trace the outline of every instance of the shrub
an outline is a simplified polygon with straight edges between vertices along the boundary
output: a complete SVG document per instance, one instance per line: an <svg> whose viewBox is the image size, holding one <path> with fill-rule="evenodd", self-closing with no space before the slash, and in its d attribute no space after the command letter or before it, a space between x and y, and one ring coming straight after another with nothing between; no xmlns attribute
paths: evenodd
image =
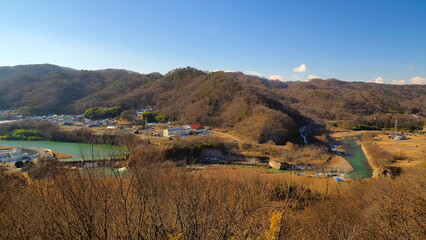
<svg viewBox="0 0 426 240"><path fill-rule="evenodd" d="M1 139L10 140L43 140L43 138L40 132L40 131L33 129L15 129L11 132L7 133L7 134L0 137Z"/></svg>
<svg viewBox="0 0 426 240"><path fill-rule="evenodd" d="M24 166L24 162L22 161L16 161L14 165L15 165L16 168L22 168Z"/></svg>

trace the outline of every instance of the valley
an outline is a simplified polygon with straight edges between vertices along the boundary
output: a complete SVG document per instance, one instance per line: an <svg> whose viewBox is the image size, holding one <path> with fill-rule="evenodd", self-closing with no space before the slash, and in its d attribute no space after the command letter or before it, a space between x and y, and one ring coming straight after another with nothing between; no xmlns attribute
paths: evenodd
<svg viewBox="0 0 426 240"><path fill-rule="evenodd" d="M92 230L102 239L113 233L117 236L134 236L134 228L153 235L170 233L204 239L220 235L214 230L231 231L230 235L244 239L248 236L263 237L279 215L285 216L277 226L284 231L281 236L324 239L332 232L337 235L351 228L354 235L366 239L388 235L396 222L409 221L408 226L396 229L415 238L423 234L423 208L418 208L424 199L426 160L425 110L422 102L425 96L423 86L396 86L314 79L308 82L281 82L235 72L206 72L191 68L176 69L166 74L141 74L120 70L80 71L50 65L18 67L19 72L0 79L0 96L3 105L0 114L0 146L5 149L30 149L37 152L48 152L50 157L5 161L0 167L1 197L10 199L20 207L2 204L1 221L4 226L20 225L29 234L44 236L48 233L60 237L90 235ZM28 99L12 99L6 94L8 81L22 81L35 87L53 84L73 92L71 96L46 93L41 99L31 91L25 93ZM50 231L36 215L39 211L62 232ZM383 208L392 209L398 217L389 217ZM408 197L410 201L404 209L397 206ZM26 228L28 222L41 228ZM92 212L90 218L79 211ZM14 232L4 231L9 236L15 236ZM26 214L32 215L32 219L22 218Z"/></svg>
<svg viewBox="0 0 426 240"><path fill-rule="evenodd" d="M98 1L61 1L41 0L37 1L0 1L0 240L273 240L425 240L426 234L426 1L359 0L355 1L330 0L216 1Z"/></svg>

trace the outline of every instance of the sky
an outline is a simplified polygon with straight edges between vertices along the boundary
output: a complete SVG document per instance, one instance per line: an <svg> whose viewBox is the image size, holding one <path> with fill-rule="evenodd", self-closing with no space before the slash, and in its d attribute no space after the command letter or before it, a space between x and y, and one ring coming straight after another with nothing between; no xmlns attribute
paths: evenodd
<svg viewBox="0 0 426 240"><path fill-rule="evenodd" d="M237 71L283 81L306 80L310 78L336 78L341 80L401 84L426 84L426 0L268 0L133 0L70 0L66 1L50 0L0 0L0 66L49 63L72 68L92 70L110 68L126 69L142 73L158 72L165 73L176 68L189 66L208 71L222 70L227 71Z"/></svg>

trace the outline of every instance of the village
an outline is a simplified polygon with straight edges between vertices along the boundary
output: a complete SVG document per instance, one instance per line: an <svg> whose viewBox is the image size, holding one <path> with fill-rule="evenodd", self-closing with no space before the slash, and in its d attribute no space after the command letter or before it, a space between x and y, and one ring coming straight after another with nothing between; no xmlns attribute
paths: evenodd
<svg viewBox="0 0 426 240"><path fill-rule="evenodd" d="M69 131L77 129L89 129L96 134L105 134L114 135L123 133L136 135L140 139L147 140L152 143L161 145L171 143L175 140L183 138L195 138L209 135L213 135L221 140L230 142L236 146L241 146L243 142L225 129L213 129L209 127L198 124L179 124L168 121L151 121L143 114L152 112L153 108L143 108L145 109L135 111L135 116L130 121L122 118L110 118L94 120L86 118L82 115L63 115L55 114L39 116L27 116L19 114L12 110L0 111L0 124L4 124L22 121L47 121L60 127L65 131ZM322 174L315 170L315 164L291 164L281 159L283 157L274 157L262 154L260 152L244 150L240 152L238 157L213 154L205 154L199 158L199 162L208 164L217 163L228 164L232 162L232 164L280 170L295 170L312 171L309 175L320 177ZM344 159L346 154L344 149L342 150L340 145L331 145L330 150L333 154L321 154L318 158L323 160L328 159L326 166L321 167L328 177L332 177L339 181L345 181L344 175L354 171L354 169L349 162ZM36 161L42 154L44 159L52 159L54 156L48 157L50 149L33 149L30 155L31 150L18 148L7 148L3 147L0 151L0 163L17 167L16 164L21 165L21 162ZM395 123L395 130L386 133L389 140L394 140L393 145L406 145L410 142L416 142L410 145L417 147L419 144L412 133L405 133L397 130L397 126ZM276 151L282 151L282 147L278 146L267 146L271 149L276 149ZM377 143L384 141L384 138L373 137ZM419 147L417 151L422 151L423 147ZM265 147L260 145L253 149ZM297 173L302 176L307 173ZM367 172L365 176L369 176L367 168ZM355 131L354 134L360 134ZM306 138L304 140L306 146ZM424 144L420 142L420 146Z"/></svg>
<svg viewBox="0 0 426 240"><path fill-rule="evenodd" d="M84 117L82 114L70 115L64 115L66 114L59 115L55 114L38 116L26 116L22 114L18 114L13 110L0 110L0 124L8 124L20 121L46 121L64 128L89 128L99 132L102 132L106 130L110 132L118 131L122 132L140 134L140 135L162 137L169 138L178 137L199 136L211 134L211 128L197 124L177 126L172 124L172 122L168 122L160 127L162 128L157 128L157 122L150 122L144 121L143 126L127 121L121 121L110 118L96 120L92 120ZM152 109L145 109L136 111L136 117L142 117L143 113L148 111L152 111Z"/></svg>
<svg viewBox="0 0 426 240"><path fill-rule="evenodd" d="M0 123L11 123L24 120L28 120L47 121L51 123L56 124L60 126L72 126L92 128L93 127L107 126L111 126L115 125L115 122L109 119L95 120L91 120L87 118L84 118L82 114L74 115L57 115L55 114L39 116L26 116L22 114L18 114L13 110L0 110Z"/></svg>

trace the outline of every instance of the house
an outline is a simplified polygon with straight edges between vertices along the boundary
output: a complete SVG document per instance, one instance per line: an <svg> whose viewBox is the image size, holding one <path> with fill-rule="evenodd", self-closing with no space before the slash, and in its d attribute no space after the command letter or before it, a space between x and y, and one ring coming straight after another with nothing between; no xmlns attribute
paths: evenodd
<svg viewBox="0 0 426 240"><path fill-rule="evenodd" d="M205 129L206 128L201 125L195 124L192 125L190 125L190 126L192 130L192 132L197 133L202 133L206 131Z"/></svg>
<svg viewBox="0 0 426 240"><path fill-rule="evenodd" d="M17 122L17 120L0 120L0 124L7 124L15 122Z"/></svg>
<svg viewBox="0 0 426 240"><path fill-rule="evenodd" d="M183 125L182 128L185 128L187 134L191 134L192 133L192 129L190 125Z"/></svg>
<svg viewBox="0 0 426 240"><path fill-rule="evenodd" d="M15 114L11 116L13 120L14 119L23 119L24 117L24 115L20 114Z"/></svg>
<svg viewBox="0 0 426 240"><path fill-rule="evenodd" d="M163 135L164 137L179 136L188 134L186 128L169 128L164 130Z"/></svg>
<svg viewBox="0 0 426 240"><path fill-rule="evenodd" d="M392 134L392 139L397 140L406 140L407 138L404 133L398 133L393 135Z"/></svg>

